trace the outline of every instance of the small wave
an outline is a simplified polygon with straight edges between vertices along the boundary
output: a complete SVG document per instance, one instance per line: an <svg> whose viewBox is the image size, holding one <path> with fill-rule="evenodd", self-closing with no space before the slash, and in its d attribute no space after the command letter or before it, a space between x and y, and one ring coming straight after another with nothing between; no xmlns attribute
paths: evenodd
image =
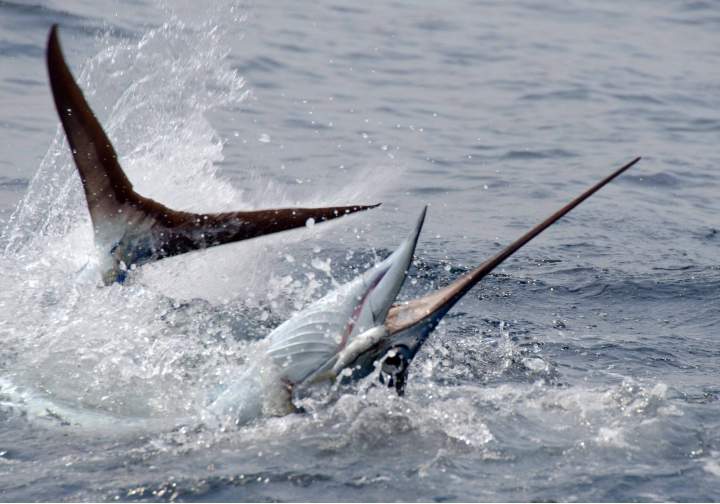
<svg viewBox="0 0 720 504"><path fill-rule="evenodd" d="M562 90L554 91L550 91L542 93L532 93L526 94L520 97L520 100L535 101L542 101L551 100L566 101L570 100L573 101L580 100L585 101L594 99L593 93L589 90L584 88L577 88L575 89Z"/></svg>
<svg viewBox="0 0 720 504"><path fill-rule="evenodd" d="M645 104L654 105L664 105L665 103L660 99L650 95L642 94L613 94L614 97L622 101Z"/></svg>
<svg viewBox="0 0 720 504"><path fill-rule="evenodd" d="M707 232L703 231L700 235L703 239L708 240L716 240L720 239L720 230L719 230L715 228L707 228Z"/></svg>
<svg viewBox="0 0 720 504"><path fill-rule="evenodd" d="M62 25L64 30L93 36L99 33L105 33L109 31L121 36L128 37L134 33L132 30L113 23L110 18L100 19L96 17L79 15L64 9L51 7L40 3L22 2L7 0L0 0L0 11L6 16L21 19L24 26L33 26L44 29L51 23L58 23ZM44 46L40 44L36 46L24 46L16 55L39 57L44 55ZM2 53L2 44L0 44L0 53Z"/></svg>
<svg viewBox="0 0 720 504"><path fill-rule="evenodd" d="M672 300L680 298L705 302L720 291L720 278L715 272L714 276L703 276L701 272L696 275L685 275L673 277L669 275L651 274L619 279L612 279L608 274L577 287L555 286L554 290L559 293L565 292L588 299L602 299L612 303L623 303L630 300L634 302ZM668 272L688 273L688 269L680 267L672 270L664 270Z"/></svg>
<svg viewBox="0 0 720 504"><path fill-rule="evenodd" d="M243 63L237 66L237 68L241 73L254 72L276 74L274 73L285 68L287 66L276 59L266 56L261 55L244 61Z"/></svg>
<svg viewBox="0 0 720 504"><path fill-rule="evenodd" d="M4 58L26 57L40 59L44 54L44 47L38 45L17 43L19 42L0 41L0 56Z"/></svg>
<svg viewBox="0 0 720 504"><path fill-rule="evenodd" d="M164 482L149 482L132 487L109 491L102 500L130 502L162 501L169 502L197 501L203 499L229 501L264 501L269 497L263 489L272 488L272 500L277 499L278 493L285 493L287 500L297 500L297 491L292 490L309 487L317 483L325 483L333 480L326 474L291 471L289 472L252 472L221 476L209 476L197 479L186 478L169 480ZM288 487L285 492L279 490L284 486Z"/></svg>
<svg viewBox="0 0 720 504"><path fill-rule="evenodd" d="M666 125L664 129L669 132L710 133L715 133L720 131L720 120L712 118L697 118L682 122L678 120L673 124Z"/></svg>
<svg viewBox="0 0 720 504"><path fill-rule="evenodd" d="M39 3L21 2L23 3L6 0L0 0L0 9L11 15L22 15L26 16L30 19L45 18L50 18L56 21L66 21L70 20L79 22L88 20L84 17L76 15L64 10L59 9L55 9Z"/></svg>
<svg viewBox="0 0 720 504"><path fill-rule="evenodd" d="M457 29L457 26L454 24L445 20L439 19L426 19L415 24L416 27L423 31L440 32L452 31Z"/></svg>
<svg viewBox="0 0 720 504"><path fill-rule="evenodd" d="M417 187L411 192L421 195L449 194L450 193L460 191L456 188L446 187Z"/></svg>
<svg viewBox="0 0 720 504"><path fill-rule="evenodd" d="M12 178L8 177L0 176L0 190L4 189L18 191L28 188L29 181L24 178Z"/></svg>
<svg viewBox="0 0 720 504"><path fill-rule="evenodd" d="M688 184L678 177L667 172L658 172L658 173L647 175L637 175L627 174L623 176L623 181L639 185L664 188L675 188L687 185Z"/></svg>
<svg viewBox="0 0 720 504"><path fill-rule="evenodd" d="M512 150L508 151L500 157L500 159L513 160L547 159L564 159L577 157L577 154L571 151L560 149L534 150L527 149L522 150Z"/></svg>

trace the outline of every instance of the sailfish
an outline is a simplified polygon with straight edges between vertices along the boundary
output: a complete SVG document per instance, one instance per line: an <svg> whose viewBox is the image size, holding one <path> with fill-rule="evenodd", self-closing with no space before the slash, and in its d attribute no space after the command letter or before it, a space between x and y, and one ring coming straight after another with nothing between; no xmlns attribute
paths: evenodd
<svg viewBox="0 0 720 504"><path fill-rule="evenodd" d="M68 141L76 167L81 179L93 228L96 247L99 253L102 278L106 285L124 281L130 269L143 264L184 253L262 236L305 226L309 223L319 223L375 207L380 204L309 208L283 208L215 213L194 213L171 209L160 203L137 193L120 165L115 149L90 107L67 65L59 42L57 25L52 25L47 44L47 65L54 102Z"/></svg>
<svg viewBox="0 0 720 504"><path fill-rule="evenodd" d="M198 417L170 418L172 425L197 425L198 420L205 425L244 425L265 416L281 416L302 411L301 400L309 392L328 383L350 383L377 373L380 384L394 389L399 396L404 394L410 365L442 318L479 282L521 248L601 188L638 162L641 158L636 158L591 187L493 256L446 286L419 298L400 303L396 302L409 271L427 211L423 209L415 225L405 240L386 258L350 281L333 290L272 330L255 348L238 374L227 378L209 393ZM71 424L117 431L119 427L144 429L156 425L160 428L169 427L168 419L122 418L113 414L83 410L44 398L33 398L34 409L40 415Z"/></svg>
<svg viewBox="0 0 720 504"><path fill-rule="evenodd" d="M445 287L419 298L401 303L395 301L407 276L428 208L423 209L415 226L403 243L387 258L354 279L334 290L274 329L266 338L262 350L240 376L226 384L224 390L210 401L207 411L210 418L244 423L264 414L278 415L295 411L295 404L309 388L323 382L346 382L361 379L378 370L379 379L402 395L405 389L409 366L429 336L449 310L480 281L521 248L593 194L639 161L639 156L618 169L568 203L489 259Z"/></svg>

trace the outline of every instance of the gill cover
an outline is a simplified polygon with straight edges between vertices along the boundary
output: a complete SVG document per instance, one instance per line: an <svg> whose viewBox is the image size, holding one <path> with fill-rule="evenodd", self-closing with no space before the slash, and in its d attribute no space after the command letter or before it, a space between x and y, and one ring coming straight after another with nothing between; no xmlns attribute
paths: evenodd
<svg viewBox="0 0 720 504"><path fill-rule="evenodd" d="M377 206L369 205L311 208L289 208L202 214L174 210L135 192L132 185L119 164L115 150L85 99L66 63L58 39L57 24L50 31L47 48L47 64L53 97L82 183L94 231L95 242L100 254L104 284L122 282L128 268L179 254L305 226L308 221L322 222Z"/></svg>

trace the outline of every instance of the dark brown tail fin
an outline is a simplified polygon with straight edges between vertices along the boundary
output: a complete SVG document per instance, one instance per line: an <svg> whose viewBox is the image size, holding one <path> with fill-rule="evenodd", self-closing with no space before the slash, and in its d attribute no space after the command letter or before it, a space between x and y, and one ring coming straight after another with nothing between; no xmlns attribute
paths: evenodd
<svg viewBox="0 0 720 504"><path fill-rule="evenodd" d="M368 205L316 208L290 208L211 214L197 214L172 210L157 202L137 194L118 162L117 155L110 141L90 108L67 66L58 39L57 24L50 29L47 50L47 64L54 100L82 181L95 235L96 244L103 255L103 277L106 284L122 280L127 268L182 253L305 226L308 221L321 222L378 206Z"/></svg>
<svg viewBox="0 0 720 504"><path fill-rule="evenodd" d="M392 308L387 318L386 326L392 334L408 328L431 315L441 317L474 286L483 278L518 250L593 194L625 171L637 163L641 158L637 157L608 176L584 192L519 238L500 252L448 286L424 297L402 305L397 305Z"/></svg>

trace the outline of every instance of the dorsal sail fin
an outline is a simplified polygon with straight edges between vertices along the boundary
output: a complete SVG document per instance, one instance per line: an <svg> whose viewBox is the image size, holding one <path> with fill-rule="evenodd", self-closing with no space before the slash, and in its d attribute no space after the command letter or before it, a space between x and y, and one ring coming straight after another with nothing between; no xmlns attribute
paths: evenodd
<svg viewBox="0 0 720 504"><path fill-rule="evenodd" d="M47 63L51 87L56 107L68 140L83 186L94 230L96 244L102 255L103 280L107 284L123 280L127 268L187 252L305 226L308 221L321 222L378 206L374 205L361 205L313 208L287 208L203 214L177 211L136 193L120 165L114 148L85 99L66 63L59 43L57 25L53 25L50 31L47 48Z"/></svg>
<svg viewBox="0 0 720 504"><path fill-rule="evenodd" d="M453 282L449 285L430 294L403 304L394 305L391 309L386 320L386 326L391 334L400 332L432 316L436 323L476 284L518 250L597 191L638 162L641 158L637 157L591 187L534 227L494 256L484 262L479 266Z"/></svg>

